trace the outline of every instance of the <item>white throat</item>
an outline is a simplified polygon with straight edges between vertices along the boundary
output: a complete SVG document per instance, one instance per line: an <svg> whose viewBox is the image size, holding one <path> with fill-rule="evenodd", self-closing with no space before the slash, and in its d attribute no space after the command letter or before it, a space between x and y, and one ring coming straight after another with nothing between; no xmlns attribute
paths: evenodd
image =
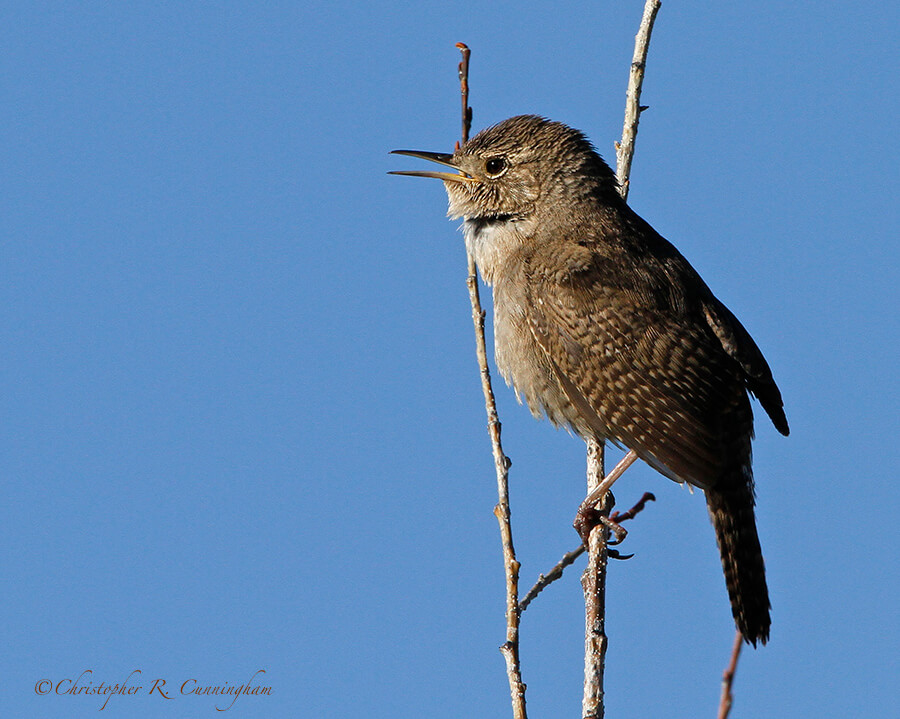
<svg viewBox="0 0 900 719"><path fill-rule="evenodd" d="M467 250L473 257L485 281L492 285L505 260L518 248L527 241L528 227L531 223L526 220L490 220L464 218L463 229Z"/></svg>

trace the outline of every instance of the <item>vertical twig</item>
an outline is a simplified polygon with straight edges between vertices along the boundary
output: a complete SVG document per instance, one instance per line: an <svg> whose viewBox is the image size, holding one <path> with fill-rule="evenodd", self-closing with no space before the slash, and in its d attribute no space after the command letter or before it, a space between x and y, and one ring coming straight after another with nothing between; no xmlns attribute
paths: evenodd
<svg viewBox="0 0 900 719"><path fill-rule="evenodd" d="M609 528L601 523L591 531L587 544L588 561L581 580L585 602L585 638L584 685L582 707L582 716L586 719L601 719L604 715L604 677L605 657L608 641L605 631L605 584L608 561ZM593 439L588 442L587 455L587 488L589 494L599 487L604 478L604 460L605 448L603 442ZM611 492L607 492L600 504L600 513L608 517L613 501Z"/></svg>
<svg viewBox="0 0 900 719"><path fill-rule="evenodd" d="M525 685L522 680L519 656L519 631L520 613L518 597L518 579L520 566L516 558L513 542L510 515L508 483L508 471L511 463L503 451L501 441L501 424L499 420L488 367L485 334L485 312L481 306L474 259L469 253L467 285L469 292L476 338L476 349L494 458L498 490L498 503L494 510L500 527L506 582L506 640L500 648L506 663L514 719L527 719L525 700ZM470 50L464 43L456 43L462 54L462 60L459 64L459 74L462 97L462 143L467 142L473 112L468 105L468 70Z"/></svg>
<svg viewBox="0 0 900 719"><path fill-rule="evenodd" d="M456 43L456 47L460 50L462 57L458 67L458 72L461 92L462 112L461 142L464 144L468 141L471 128L472 116L472 109L468 104L468 97L469 93L468 78L469 60L471 52L467 45L461 43Z"/></svg>
<svg viewBox="0 0 900 719"><path fill-rule="evenodd" d="M726 669L723 674L721 698L717 716L717 719L727 719L731 709L733 701L732 688L734 677L736 673L739 656L743 645L743 638L739 630L735 637L730 661Z"/></svg>
<svg viewBox="0 0 900 719"><path fill-rule="evenodd" d="M627 199L630 179L629 180L640 116L646 107L639 105L650 39L655 19L661 5L660 0L646 0L640 27L636 38L626 97L626 105L622 139L617 146L617 177L623 198Z"/></svg>
<svg viewBox="0 0 900 719"><path fill-rule="evenodd" d="M582 578L585 601L585 676L583 700L583 718L600 719L604 716L604 692L603 683L605 656L608 640L605 631L605 585L608 556L607 548L608 530L604 524L591 532L588 544L588 563ZM640 114L644 108L639 104L652 28L661 4L659 0L647 0L636 39L626 98L625 118L622 139L617 146L617 176L623 198L627 198L630 174ZM588 442L588 493L599 486L604 476L604 449L602 441L592 440ZM602 503L602 512L608 514L612 506L612 496L608 492Z"/></svg>

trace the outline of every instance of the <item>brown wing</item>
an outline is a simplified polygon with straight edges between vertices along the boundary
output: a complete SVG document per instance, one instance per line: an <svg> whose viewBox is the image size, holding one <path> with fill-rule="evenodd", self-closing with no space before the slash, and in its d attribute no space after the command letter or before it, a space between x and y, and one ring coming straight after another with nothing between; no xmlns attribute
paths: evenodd
<svg viewBox="0 0 900 719"><path fill-rule="evenodd" d="M550 277L534 271L529 278L528 321L535 338L550 360L560 383L573 405L594 414L588 423L594 431L623 444L668 476L706 488L716 483L726 464L737 461L736 452L749 458L749 439L752 432L752 415L739 364L729 356L703 316L701 307L693 310L682 301L678 286L663 274L649 282L622 269L625 265L585 248L573 248L567 272Z"/></svg>
<svg viewBox="0 0 900 719"><path fill-rule="evenodd" d="M743 369L748 389L755 395L779 432L786 436L790 433L783 407L782 395L773 378L770 367L753 339L737 318L719 301L712 295L704 305L705 315L709 324L729 355L739 363Z"/></svg>

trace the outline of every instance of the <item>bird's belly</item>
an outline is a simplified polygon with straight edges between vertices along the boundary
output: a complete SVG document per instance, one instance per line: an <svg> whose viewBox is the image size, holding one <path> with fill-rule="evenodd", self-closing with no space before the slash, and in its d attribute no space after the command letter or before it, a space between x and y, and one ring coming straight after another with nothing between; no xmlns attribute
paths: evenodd
<svg viewBox="0 0 900 719"><path fill-rule="evenodd" d="M586 418L597 419L595 412L588 413L574 405L557 378L557 373L546 354L535 339L523 315L514 311L495 311L495 356L498 367L506 382L513 387L520 402L525 402L535 417L545 415L557 426L569 426L582 437L594 436L601 439L607 436L607 432L594 421L589 425Z"/></svg>

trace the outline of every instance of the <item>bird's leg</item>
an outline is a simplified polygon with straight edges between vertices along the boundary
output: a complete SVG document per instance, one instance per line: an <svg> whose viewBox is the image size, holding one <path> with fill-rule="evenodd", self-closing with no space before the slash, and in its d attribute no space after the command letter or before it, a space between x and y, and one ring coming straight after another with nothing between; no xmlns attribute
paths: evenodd
<svg viewBox="0 0 900 719"><path fill-rule="evenodd" d="M601 523L607 526L616 536L616 544L621 542L628 532L616 522L599 513L596 506L619 478L638 458L634 451L630 450L596 488L589 493L578 509L573 525L586 546L591 530Z"/></svg>

